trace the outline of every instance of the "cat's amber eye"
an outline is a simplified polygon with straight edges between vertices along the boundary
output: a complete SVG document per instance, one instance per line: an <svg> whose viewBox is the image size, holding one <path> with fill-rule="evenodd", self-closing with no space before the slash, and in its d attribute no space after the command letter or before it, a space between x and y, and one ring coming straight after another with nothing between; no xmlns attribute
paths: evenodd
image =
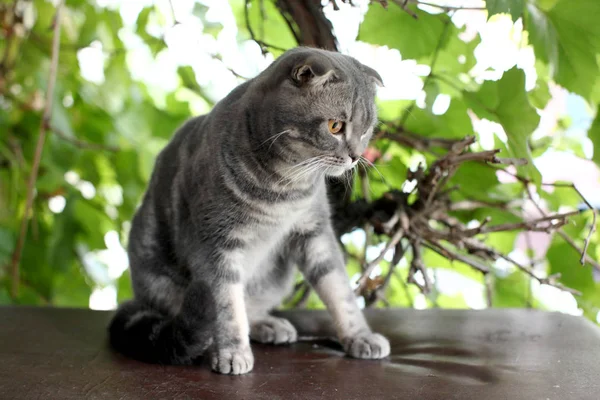
<svg viewBox="0 0 600 400"><path fill-rule="evenodd" d="M344 122L337 120L329 120L328 123L328 128L331 134L337 134L341 132L344 126Z"/></svg>

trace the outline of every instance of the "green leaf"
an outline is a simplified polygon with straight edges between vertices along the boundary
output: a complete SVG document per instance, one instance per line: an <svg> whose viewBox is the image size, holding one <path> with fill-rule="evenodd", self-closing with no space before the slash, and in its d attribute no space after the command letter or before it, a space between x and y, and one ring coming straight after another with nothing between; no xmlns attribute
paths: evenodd
<svg viewBox="0 0 600 400"><path fill-rule="evenodd" d="M414 299L420 292L418 288L415 285L407 284L408 268L404 267L400 264L396 268L386 292L386 297L391 303L400 307L412 307Z"/></svg>
<svg viewBox="0 0 600 400"><path fill-rule="evenodd" d="M580 291L583 295L596 293L596 284L593 275L593 267L589 264L585 266L580 265L579 260L579 253L575 250L567 243L555 240L546 255L549 263L549 274L561 273L560 282L566 286Z"/></svg>
<svg viewBox="0 0 600 400"><path fill-rule="evenodd" d="M405 162L399 156L395 156L383 166L378 167L382 173L383 173L387 183L396 188L400 188L406 179L408 168Z"/></svg>
<svg viewBox="0 0 600 400"><path fill-rule="evenodd" d="M100 208L91 201L87 201L81 198L79 199L73 199L74 207L73 212L80 228L80 235L82 240L89 245L91 249L102 249L105 247L104 236L108 231L114 229L114 223Z"/></svg>
<svg viewBox="0 0 600 400"><path fill-rule="evenodd" d="M117 282L117 300L119 304L124 301L129 300L133 298L133 292L132 288L130 271L128 268L119 278Z"/></svg>
<svg viewBox="0 0 600 400"><path fill-rule="evenodd" d="M483 274L472 267L458 260L452 261L429 249L424 248L422 252L423 260L427 268L436 269L447 269L458 273L463 276L473 280L476 282L483 282Z"/></svg>
<svg viewBox="0 0 600 400"><path fill-rule="evenodd" d="M535 88L528 93L529 99L531 104L535 107L539 109L544 109L551 97L548 82L538 79Z"/></svg>
<svg viewBox="0 0 600 400"><path fill-rule="evenodd" d="M467 303L463 294L461 293L452 295L442 294L438 294L436 301L437 306L446 309L468 309L469 307Z"/></svg>
<svg viewBox="0 0 600 400"><path fill-rule="evenodd" d="M0 227L0 265L8 264L8 260L9 260L13 250L16 241L16 237L11 230L4 227Z"/></svg>
<svg viewBox="0 0 600 400"><path fill-rule="evenodd" d="M594 85L600 72L597 56L600 51L600 24L598 24L598 15L600 15L600 2L596 0L559 0L553 7L546 11L539 10L533 3L528 5L526 22L530 35L530 40L533 45L536 56L551 66L551 73L556 82L570 91L579 94L589 100L592 96Z"/></svg>
<svg viewBox="0 0 600 400"><path fill-rule="evenodd" d="M528 307L528 295L530 280L522 271L517 270L506 277L493 276L492 293L492 303L493 307L505 308L522 307Z"/></svg>
<svg viewBox="0 0 600 400"><path fill-rule="evenodd" d="M558 0L534 0L535 4L541 9L546 11L549 10L554 7Z"/></svg>
<svg viewBox="0 0 600 400"><path fill-rule="evenodd" d="M378 110L378 115L380 119L385 120L393 120L399 118L402 113L406 108L414 102L407 100L382 100L376 99L376 102Z"/></svg>
<svg viewBox="0 0 600 400"><path fill-rule="evenodd" d="M593 155L592 159L600 168L600 107L599 107L595 118L588 132L588 138L592 141L593 145Z"/></svg>
<svg viewBox="0 0 600 400"><path fill-rule="evenodd" d="M432 112L432 108L435 101L440 92L439 84L435 81L430 81L424 89L426 95L425 100L426 110L431 113Z"/></svg>
<svg viewBox="0 0 600 400"><path fill-rule="evenodd" d="M428 137L450 138L459 139L474 134L472 123L468 115L466 104L461 99L453 98L447 111L441 115L436 115L426 110L414 108L407 118L405 126L406 130Z"/></svg>
<svg viewBox="0 0 600 400"><path fill-rule="evenodd" d="M495 171L491 168L483 166L475 161L462 163L459 167L450 182L450 186L459 184L461 193L463 193L473 199L482 199L484 195L493 189L499 182Z"/></svg>
<svg viewBox="0 0 600 400"><path fill-rule="evenodd" d="M451 81L464 74L468 74L477 62L474 52L475 48L482 42L478 34L475 38L468 42L461 39L460 34L467 30L465 28L460 32L453 24L449 28L447 43L441 48L437 56L434 73L435 75L447 77L446 79ZM444 80L440 80L440 87L448 86L448 94L456 93L456 89L447 85ZM432 60L433 54L419 62L430 65ZM459 82L460 86L463 83Z"/></svg>
<svg viewBox="0 0 600 400"><path fill-rule="evenodd" d="M221 23L209 21L206 18L206 14L210 8L204 4L196 3L195 2L192 14L201 19L203 26L203 32L212 35L213 37L217 37L218 33L222 30L223 26Z"/></svg>
<svg viewBox="0 0 600 400"><path fill-rule="evenodd" d="M92 289L86 280L85 272L77 262L73 262L67 270L55 276L55 287L54 294L52 298L52 302L54 306L63 307L80 307L87 308L89 304L89 299Z"/></svg>
<svg viewBox="0 0 600 400"><path fill-rule="evenodd" d="M477 93L465 93L465 98L475 113L481 118L486 118L500 123L503 127L508 139L508 145L509 157L527 159L528 165L518 167L518 171L526 177L539 184L541 180L540 173L534 165L528 141L530 136L539 124L540 118L535 109L530 103L525 88L525 76L523 71L515 67L505 72L499 81L486 81Z"/></svg>
<svg viewBox="0 0 600 400"><path fill-rule="evenodd" d="M285 49L293 48L298 45L286 21L282 16L275 4L275 2L258 0L251 0L247 2L244 0L232 0L230 4L240 32L243 39L250 39L251 36L246 23L245 12L246 3L249 3L248 12L249 25L255 34L255 39L260 40L270 45ZM271 52L277 56L283 52L271 48Z"/></svg>
<svg viewBox="0 0 600 400"><path fill-rule="evenodd" d="M527 13L525 19L525 23L527 27L529 35L529 41L533 46L537 59L542 61L547 64L550 70L552 77L558 68L558 52L557 33L552 23L545 13L538 8L534 3L527 4Z"/></svg>
<svg viewBox="0 0 600 400"><path fill-rule="evenodd" d="M558 212L560 207L569 207L576 209L581 202L581 199L574 189L569 187L547 187L543 186L540 192L540 196L544 199L549 206L551 211ZM558 183L565 183L563 182L555 182Z"/></svg>
<svg viewBox="0 0 600 400"><path fill-rule="evenodd" d="M488 11L488 18L489 18L496 14L501 14L503 13L512 15L511 16L514 23L523 13L524 9L524 0L486 0L486 7Z"/></svg>
<svg viewBox="0 0 600 400"><path fill-rule="evenodd" d="M6 283L2 286L0 286L0 304L10 304L12 303L12 299L10 295L8 284L9 280L5 280L4 283Z"/></svg>
<svg viewBox="0 0 600 400"><path fill-rule="evenodd" d="M136 29L135 33L142 38L143 41L147 44L151 51L154 56L155 56L162 50L166 48L166 43L162 37L157 37L152 35L147 32L146 27L148 23L155 15L156 11L154 6L149 6L143 8L138 17L136 21Z"/></svg>
<svg viewBox="0 0 600 400"><path fill-rule="evenodd" d="M414 18L400 7L392 3L386 10L379 4L371 3L359 30L359 40L378 45L383 45L400 50L403 59L418 59L432 54L438 45L446 24L451 24L448 16L444 14L432 15L411 5L407 7L411 12L417 15L418 19Z"/></svg>

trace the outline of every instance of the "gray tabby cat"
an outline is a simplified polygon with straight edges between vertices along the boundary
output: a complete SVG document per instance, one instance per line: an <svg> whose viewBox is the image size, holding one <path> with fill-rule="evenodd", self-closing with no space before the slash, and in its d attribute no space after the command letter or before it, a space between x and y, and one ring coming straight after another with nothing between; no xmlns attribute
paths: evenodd
<svg viewBox="0 0 600 400"><path fill-rule="evenodd" d="M237 87L208 114L188 121L176 134L159 156L145 197L133 220L128 249L135 298L120 307L109 328L112 345L124 354L144 361L171 364L191 364L208 349L214 371L227 374L243 374L252 370L254 361L249 339L264 343L284 344L297 341L297 331L289 321L269 314L291 290L296 265L328 308L345 351L352 357L374 359L387 357L391 349L386 338L371 331L355 301L355 297L349 285L342 254L332 228L324 177L341 175L356 165L370 138L377 119L374 98L377 84L381 85L381 78L375 71L350 57L322 50L298 48L284 54L258 76Z"/></svg>

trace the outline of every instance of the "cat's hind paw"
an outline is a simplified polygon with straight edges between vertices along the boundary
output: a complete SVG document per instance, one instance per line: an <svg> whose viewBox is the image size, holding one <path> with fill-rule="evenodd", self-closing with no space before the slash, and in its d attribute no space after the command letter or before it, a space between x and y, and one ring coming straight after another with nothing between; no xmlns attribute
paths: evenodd
<svg viewBox="0 0 600 400"><path fill-rule="evenodd" d="M236 375L248 373L253 369L254 359L252 352L249 346L239 348L237 347L232 348L216 349L211 355L211 362L212 370L219 373Z"/></svg>
<svg viewBox="0 0 600 400"><path fill-rule="evenodd" d="M285 344L293 343L297 341L297 332L295 328L287 319L269 316L252 323L251 325L250 334L251 339L257 342L262 343Z"/></svg>
<svg viewBox="0 0 600 400"><path fill-rule="evenodd" d="M390 354L390 345L388 340L382 335L375 333L368 333L366 334L362 334L344 339L343 344L345 352L351 357L363 359L380 359L386 357Z"/></svg>

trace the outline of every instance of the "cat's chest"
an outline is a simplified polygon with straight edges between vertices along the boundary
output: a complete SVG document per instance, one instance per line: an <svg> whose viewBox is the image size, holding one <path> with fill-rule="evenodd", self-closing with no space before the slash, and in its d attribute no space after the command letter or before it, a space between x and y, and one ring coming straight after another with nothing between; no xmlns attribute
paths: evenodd
<svg viewBox="0 0 600 400"><path fill-rule="evenodd" d="M242 241L244 244L242 251L246 266L250 270L257 268L275 254L279 250L290 233L299 226L304 225L314 218L308 203L296 203L276 209L276 206L271 207L268 214L254 223L239 227L233 233L237 239Z"/></svg>

